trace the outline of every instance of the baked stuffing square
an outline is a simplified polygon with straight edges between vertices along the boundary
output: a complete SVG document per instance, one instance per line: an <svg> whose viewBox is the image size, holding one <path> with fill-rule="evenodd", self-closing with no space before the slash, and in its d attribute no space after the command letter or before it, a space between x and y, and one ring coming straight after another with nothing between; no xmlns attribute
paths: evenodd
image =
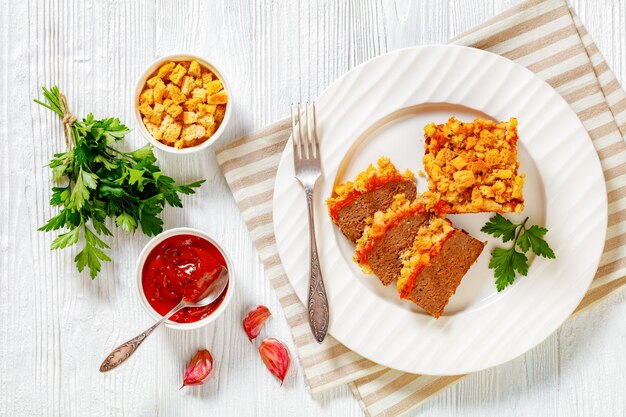
<svg viewBox="0 0 626 417"><path fill-rule="evenodd" d="M425 153L423 157L424 168L428 176L428 191L423 194L430 208L438 214L454 213L505 212L520 213L525 206L522 191L525 175L517 173L519 166L517 148L518 135L517 130L517 119L512 118L507 122L497 122L477 118L474 122L462 122L452 117L444 124L435 125L433 122L425 127Z"/></svg>

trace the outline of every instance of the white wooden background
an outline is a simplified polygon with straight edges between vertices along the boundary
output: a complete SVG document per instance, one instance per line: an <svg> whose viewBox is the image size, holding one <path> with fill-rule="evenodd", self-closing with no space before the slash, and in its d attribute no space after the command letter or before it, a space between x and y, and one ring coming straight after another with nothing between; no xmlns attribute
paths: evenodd
<svg viewBox="0 0 626 417"><path fill-rule="evenodd" d="M515 0L328 1L302 2L267 0L175 1L21 1L0 0L0 415L5 416L296 416L361 416L361 410L345 386L314 399L306 392L299 370L295 366L282 389L269 374L239 326L244 309L264 303L275 313L265 331L291 343L288 328L212 153L185 158L161 155L161 165L178 180L208 178L198 195L185 199L185 209L166 209L165 227L190 226L204 229L221 241L235 260L238 290L227 313L211 327L186 333L160 329L123 368L106 375L98 373L98 365L110 349L151 323L136 299L134 261L148 238L142 235L128 236L119 231L111 241L113 263L106 265L96 282L76 272L70 251L50 252L51 236L34 230L55 212L48 206L50 175L44 164L64 146L58 118L32 103L43 85L59 84L68 97L72 109L80 116L91 110L99 117L116 115L135 128L130 97L136 77L149 62L162 55L186 51L202 55L222 68L232 84L236 112L226 135L231 139L285 116L292 100L311 98L352 67L368 59L397 48L428 43L440 43L519 2ZM538 347L508 364L474 375L420 407L416 416L626 416L626 297L623 292L569 322ZM626 0L577 0L572 3L623 85L626 81ZM185 361L197 350L206 346L219 361L217 376L203 387L179 390ZM137 147L144 143L138 132L131 133L128 146Z"/></svg>

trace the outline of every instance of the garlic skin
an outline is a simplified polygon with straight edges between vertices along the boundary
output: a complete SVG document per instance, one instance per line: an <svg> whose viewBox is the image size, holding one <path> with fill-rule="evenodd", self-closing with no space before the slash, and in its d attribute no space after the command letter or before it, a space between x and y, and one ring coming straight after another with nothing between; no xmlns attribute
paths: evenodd
<svg viewBox="0 0 626 417"><path fill-rule="evenodd" d="M214 361L211 354L208 350L204 349L198 351L191 360L187 366L184 375L183 385L181 387L197 385L202 385L211 374L214 368Z"/></svg>
<svg viewBox="0 0 626 417"><path fill-rule="evenodd" d="M267 320L271 315L271 313L267 307L263 305L259 305L254 309L248 312L242 322L243 327L250 341L253 341L259 334L264 325Z"/></svg>
<svg viewBox="0 0 626 417"><path fill-rule="evenodd" d="M281 381L281 386L289 369L291 361L288 349L286 347L283 343L276 339L272 338L266 338L261 343L258 350L261 358L269 371Z"/></svg>

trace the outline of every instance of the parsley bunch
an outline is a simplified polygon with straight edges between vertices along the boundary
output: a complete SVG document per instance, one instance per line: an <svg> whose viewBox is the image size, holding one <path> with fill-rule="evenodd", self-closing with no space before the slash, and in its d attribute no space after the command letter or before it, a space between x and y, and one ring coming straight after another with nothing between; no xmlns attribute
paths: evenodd
<svg viewBox="0 0 626 417"><path fill-rule="evenodd" d="M528 260L525 254L530 248L536 255L551 259L555 259L555 254L544 239L549 229L535 225L527 228L528 216L521 224L515 224L501 215L497 214L482 227L481 231L497 237L502 237L503 242L514 241L509 249L495 248L492 252L489 268L494 269L497 290L501 291L516 280L516 272L526 277L528 271Z"/></svg>
<svg viewBox="0 0 626 417"><path fill-rule="evenodd" d="M78 243L81 233L84 238L84 247L75 258L77 269L82 272L87 265L91 278L95 279L101 268L101 261L112 260L102 250L110 248L99 236L113 236L106 223L107 218L114 219L115 225L132 234L139 226L148 237L162 232L164 222L158 217L167 202L170 206L183 207L179 194L192 194L205 180L178 186L173 179L163 174L157 164L150 144L132 152L121 152L111 145L122 140L131 131L116 118L96 120L91 113L85 118L74 122L69 128L72 144L68 151L55 154L49 165L55 182L62 182L66 185L53 187L50 202L51 206L61 206L61 211L38 230L47 232L65 227L68 231L59 235L52 243L51 249L62 249ZM63 118L68 110L64 108L64 99L57 86L50 89L43 87L43 94L47 103L37 100L35 102L53 111Z"/></svg>

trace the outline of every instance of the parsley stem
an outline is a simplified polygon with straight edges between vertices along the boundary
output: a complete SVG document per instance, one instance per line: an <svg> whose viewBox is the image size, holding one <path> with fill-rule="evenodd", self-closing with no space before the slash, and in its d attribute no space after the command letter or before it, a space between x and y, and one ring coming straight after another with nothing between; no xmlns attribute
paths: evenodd
<svg viewBox="0 0 626 417"><path fill-rule="evenodd" d="M515 248L519 236L522 230L525 230L525 225L529 218L530 217L526 217L524 221L520 224L517 227L517 229L515 237L512 248Z"/></svg>
<svg viewBox="0 0 626 417"><path fill-rule="evenodd" d="M108 145L106 145L106 148L109 150L121 155L125 154L124 153Z"/></svg>
<svg viewBox="0 0 626 417"><path fill-rule="evenodd" d="M106 147L107 149L116 153L123 159L127 159L128 161L135 162L134 158L127 153L120 151L108 145L106 145Z"/></svg>

